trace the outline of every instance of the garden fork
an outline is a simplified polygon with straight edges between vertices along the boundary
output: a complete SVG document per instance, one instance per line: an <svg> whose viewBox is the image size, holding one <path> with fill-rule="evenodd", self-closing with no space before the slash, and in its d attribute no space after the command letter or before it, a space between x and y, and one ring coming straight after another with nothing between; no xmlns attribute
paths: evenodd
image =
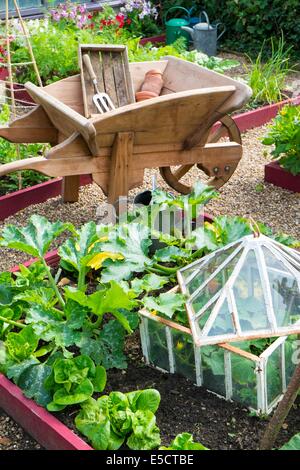
<svg viewBox="0 0 300 470"><path fill-rule="evenodd" d="M87 69L94 86L96 93L93 97L93 101L99 113L103 114L109 111L111 111L115 109L115 107L111 99L107 93L100 92L98 88L98 84L95 72L94 71L90 58L88 54L84 54L83 57L83 61Z"/></svg>

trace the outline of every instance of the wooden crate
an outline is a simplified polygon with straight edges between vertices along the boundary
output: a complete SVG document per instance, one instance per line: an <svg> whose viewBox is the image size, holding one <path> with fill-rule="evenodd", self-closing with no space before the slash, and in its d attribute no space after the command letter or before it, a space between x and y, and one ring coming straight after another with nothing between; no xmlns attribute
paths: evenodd
<svg viewBox="0 0 300 470"><path fill-rule="evenodd" d="M88 54L98 81L98 87L100 92L104 92L108 94L116 108L124 106L135 102L134 92L129 68L127 50L127 46L111 45L88 45L79 45L79 64L81 71L81 79L83 96L84 110L84 115L88 118L93 114L100 114L93 102L93 97L96 93L95 89L89 74L83 62L82 58L84 54Z"/></svg>

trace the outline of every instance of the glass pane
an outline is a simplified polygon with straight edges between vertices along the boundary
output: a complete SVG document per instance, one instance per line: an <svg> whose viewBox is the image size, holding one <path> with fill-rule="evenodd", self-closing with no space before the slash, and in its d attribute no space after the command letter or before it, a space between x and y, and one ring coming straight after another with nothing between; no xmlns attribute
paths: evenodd
<svg viewBox="0 0 300 470"><path fill-rule="evenodd" d="M173 346L173 352L175 364L175 372L193 381L193 383L196 383L196 377L195 362L193 340L191 335L184 333L178 331L172 328Z"/></svg>
<svg viewBox="0 0 300 470"><path fill-rule="evenodd" d="M232 380L233 399L250 407L257 409L257 378L255 372L256 363L248 359L237 354L232 353L231 356Z"/></svg>
<svg viewBox="0 0 300 470"><path fill-rule="evenodd" d="M280 249L286 254L289 256L289 262L291 262L294 267L299 268L300 260L300 254L297 250L286 246L282 244L281 243L279 247L277 244L277 250L278 248Z"/></svg>
<svg viewBox="0 0 300 470"><path fill-rule="evenodd" d="M265 329L270 327L267 315L263 289L261 284L261 280L256 257L254 250L250 250L246 258L243 266L234 284L233 289L242 332Z"/></svg>
<svg viewBox="0 0 300 470"><path fill-rule="evenodd" d="M283 263L274 256L272 252L263 247L267 268L272 296L274 312L276 316L278 327L286 327L294 324L298 320L300 319L300 293L298 284L295 276L287 269Z"/></svg>
<svg viewBox="0 0 300 470"><path fill-rule="evenodd" d="M148 321L149 349L149 361L155 366L167 371L169 371L169 359L167 343L165 326L155 321L149 320Z"/></svg>
<svg viewBox="0 0 300 470"><path fill-rule="evenodd" d="M300 360L300 342L299 338L295 335L291 336L289 336L285 342L285 365L286 381L286 385L288 385L291 379L296 367Z"/></svg>
<svg viewBox="0 0 300 470"><path fill-rule="evenodd" d="M200 351L201 355L201 361L203 377L203 386L209 390L219 394L224 397L226 396L225 381L224 358L224 350L214 345L212 346L205 346L201 347Z"/></svg>
<svg viewBox="0 0 300 470"><path fill-rule="evenodd" d="M279 346L269 357L267 361L266 372L267 394L267 398L268 406L270 406L275 399L279 397L282 393L283 386L282 385L282 378L281 355L281 347Z"/></svg>
<svg viewBox="0 0 300 470"><path fill-rule="evenodd" d="M215 301L201 313L202 314L197 317L197 320L200 330L203 330L205 324L209 318L211 313L213 310L217 302L218 301ZM199 309L200 311L201 301L201 296L199 300L199 301L195 303L195 305L199 307L198 311ZM194 307L194 303L193 306Z"/></svg>
<svg viewBox="0 0 300 470"><path fill-rule="evenodd" d="M235 333L235 329L233 324L232 317L228 304L227 299L225 299L217 316L213 325L209 331L207 336L213 336L229 334L233 334Z"/></svg>
<svg viewBox="0 0 300 470"><path fill-rule="evenodd" d="M206 263L201 265L201 268L198 267L198 272L191 281L187 283L187 288L190 295L198 289L219 267L230 255L236 248L235 246L221 252L211 259ZM238 253L230 263L210 281L206 288L204 293L209 299L219 290L223 287L226 282L231 274L238 260L240 255ZM196 266L195 266L191 272L195 271Z"/></svg>
<svg viewBox="0 0 300 470"><path fill-rule="evenodd" d="M209 317L213 309L216 304L215 300L210 306L205 309L197 319L199 326L201 330L204 328L205 324ZM201 310L201 308L205 306L207 302L205 302L205 297L204 299L199 295L192 304L193 307L195 311L196 312Z"/></svg>

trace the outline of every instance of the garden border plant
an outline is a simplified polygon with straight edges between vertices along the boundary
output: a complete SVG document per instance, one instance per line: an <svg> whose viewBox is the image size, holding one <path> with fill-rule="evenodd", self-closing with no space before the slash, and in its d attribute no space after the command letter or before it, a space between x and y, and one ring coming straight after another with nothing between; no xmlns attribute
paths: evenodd
<svg viewBox="0 0 300 470"><path fill-rule="evenodd" d="M291 106L284 106L272 123L269 127L269 131L262 141L263 145L270 145L275 146L271 152L272 157L275 161L270 163L265 166L265 181L269 182L283 188L296 192L300 192L300 99Z"/></svg>

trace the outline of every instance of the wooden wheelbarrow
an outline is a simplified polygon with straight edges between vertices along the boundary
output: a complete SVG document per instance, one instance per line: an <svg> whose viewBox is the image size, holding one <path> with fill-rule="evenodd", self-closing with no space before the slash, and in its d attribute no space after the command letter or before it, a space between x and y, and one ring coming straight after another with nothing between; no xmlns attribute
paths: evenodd
<svg viewBox="0 0 300 470"><path fill-rule="evenodd" d="M162 96L142 102L122 105L122 100L118 95L118 84L116 80L115 99L121 106L105 114L95 114L87 109L86 96L83 100L82 85L84 73L61 80L43 88L38 87L29 82L25 87L38 106L26 115L16 119L7 127L0 128L0 136L17 143L49 142L53 147L42 157L25 159L0 166L0 176L18 170L35 170L51 177L64 177L63 194L64 201L73 202L78 200L79 184L79 174L91 174L94 182L99 185L112 204L121 196L126 196L130 189L142 185L145 168L159 168L162 176L170 187L186 195L190 190L190 186L184 182L185 175L196 165L200 173L207 175L209 184L218 187L227 182L235 170L243 153L239 130L227 113L241 108L251 95L251 88L232 79L178 58L167 57L163 60L156 62L130 63L128 72L133 83L128 95L134 98L134 92L139 90L147 71L154 68L163 71L164 86Z"/></svg>

